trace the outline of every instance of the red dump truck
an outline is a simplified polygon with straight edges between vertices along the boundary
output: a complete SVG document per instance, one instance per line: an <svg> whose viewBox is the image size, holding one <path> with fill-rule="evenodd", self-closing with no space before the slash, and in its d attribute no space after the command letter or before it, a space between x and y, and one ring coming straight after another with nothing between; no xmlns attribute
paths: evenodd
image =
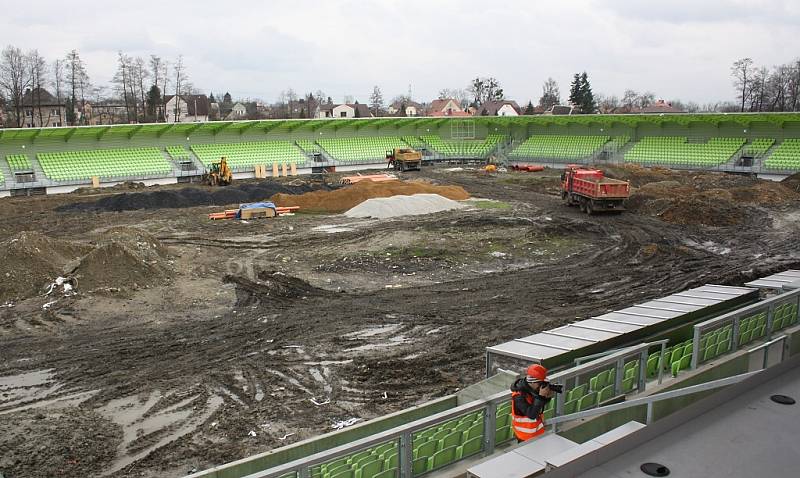
<svg viewBox="0 0 800 478"><path fill-rule="evenodd" d="M577 205L583 211L590 215L596 212L607 211L624 211L623 204L630 194L630 183L625 181L607 178L601 170L591 169L576 165L568 165L561 176L562 190L562 198L567 205L572 206Z"/></svg>

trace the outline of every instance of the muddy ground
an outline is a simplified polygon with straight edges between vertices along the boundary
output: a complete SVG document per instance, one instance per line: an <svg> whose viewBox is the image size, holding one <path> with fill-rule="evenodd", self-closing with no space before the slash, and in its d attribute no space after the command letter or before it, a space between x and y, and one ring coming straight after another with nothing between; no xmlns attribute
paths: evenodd
<svg viewBox="0 0 800 478"><path fill-rule="evenodd" d="M390 220L356 220L332 214L304 214L251 222L209 221L205 216L221 206L159 208L154 200L125 199L146 209L106 212L73 203L121 204L112 194L143 191L84 191L64 196L0 199L0 397L0 470L6 478L67 476L174 477L302 440L351 417L368 419L453 392L482 378L485 346L706 283L739 285L757 276L800 265L798 193L796 189L739 176L620 168L608 172L631 181L636 189L626 214L589 216L560 204L557 172L488 174L438 167L405 176L464 188L473 196L495 201L471 201L469 209ZM286 185L302 191L327 187L306 178ZM45 296L56 276L65 274L72 291L57 285ZM177 186L144 189L171 199Z"/></svg>

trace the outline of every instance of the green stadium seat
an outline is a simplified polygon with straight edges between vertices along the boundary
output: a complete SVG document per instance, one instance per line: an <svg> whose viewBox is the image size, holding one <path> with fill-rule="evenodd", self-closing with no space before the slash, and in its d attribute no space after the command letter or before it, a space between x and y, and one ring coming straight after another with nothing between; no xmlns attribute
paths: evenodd
<svg viewBox="0 0 800 478"><path fill-rule="evenodd" d="M387 468L382 471L381 472L374 475L373 478L398 478L398 471L399 471L397 467L393 467L391 468Z"/></svg>
<svg viewBox="0 0 800 478"><path fill-rule="evenodd" d="M428 467L429 457L427 456L422 456L413 460L412 465L412 474L415 476L422 474L428 471Z"/></svg>
<svg viewBox="0 0 800 478"><path fill-rule="evenodd" d="M637 382L634 378L627 378L622 381L622 389L623 393L628 393L632 391L635 387Z"/></svg>
<svg viewBox="0 0 800 478"><path fill-rule="evenodd" d="M470 427L465 433L465 440L467 440L478 437L482 437L484 428L484 423L477 423Z"/></svg>
<svg viewBox="0 0 800 478"><path fill-rule="evenodd" d="M208 168L212 163L219 161L221 157L225 156L231 169L250 169L256 165L289 164L303 165L307 158L294 142L274 140L268 141L233 143L202 144L192 145L191 150L200 161Z"/></svg>
<svg viewBox="0 0 800 478"><path fill-rule="evenodd" d="M580 398L578 401L577 411L583 411L593 407L597 405L598 392L589 392L589 393Z"/></svg>
<svg viewBox="0 0 800 478"><path fill-rule="evenodd" d="M607 385L598 393L598 397L597 399L599 403L601 403L614 397L615 396L614 385Z"/></svg>
<svg viewBox="0 0 800 478"><path fill-rule="evenodd" d="M456 458L459 459L470 456L482 450L482 437L476 437L471 439L464 442L463 445L457 447L456 454Z"/></svg>
<svg viewBox="0 0 800 478"><path fill-rule="evenodd" d="M30 171L33 169L29 157L25 154L14 154L6 156L6 160L12 172L21 171Z"/></svg>
<svg viewBox="0 0 800 478"><path fill-rule="evenodd" d="M742 138L714 137L703 143L689 142L686 137L644 137L631 147L625 155L625 161L642 164L662 164L687 167L711 167L720 165L730 160L742 147L746 140Z"/></svg>
<svg viewBox="0 0 800 478"><path fill-rule="evenodd" d="M438 449L443 449L448 447L461 445L462 443L463 431L456 431L449 434L440 440L439 441Z"/></svg>
<svg viewBox="0 0 800 478"><path fill-rule="evenodd" d="M775 149L763 163L765 168L773 170L794 171L800 170L800 138L784 139Z"/></svg>
<svg viewBox="0 0 800 478"><path fill-rule="evenodd" d="M566 401L564 404L563 414L566 415L574 413L577 409L578 401L578 399L574 399L572 400Z"/></svg>
<svg viewBox="0 0 800 478"><path fill-rule="evenodd" d="M396 451L388 455L383 459L384 463L384 469L387 469L397 467L399 462L399 455Z"/></svg>
<svg viewBox="0 0 800 478"><path fill-rule="evenodd" d="M445 448L433 454L429 459L427 468L430 470L436 469L451 463L456 460L456 453L457 451L455 446L450 446L452 447Z"/></svg>
<svg viewBox="0 0 800 478"><path fill-rule="evenodd" d="M434 135L423 135L421 139L425 147L434 151L445 157L462 159L477 158L486 158L496 146L506 140L506 135L490 134L483 140L445 140L438 136ZM403 140L414 146L411 142L415 142L413 138L404 137ZM414 147L421 147L419 144Z"/></svg>
<svg viewBox="0 0 800 478"><path fill-rule="evenodd" d="M340 471L330 474L323 474L323 478L355 478L355 474L354 470L348 468L344 470Z"/></svg>
<svg viewBox="0 0 800 478"><path fill-rule="evenodd" d="M361 463L356 469L355 478L372 478L382 470L383 466L383 462L379 460L374 460L365 463Z"/></svg>
<svg viewBox="0 0 800 478"><path fill-rule="evenodd" d="M423 456L432 456L436 452L438 444L438 440L432 440L421 444L423 445L418 446L413 449L413 457L415 458Z"/></svg>
<svg viewBox="0 0 800 478"><path fill-rule="evenodd" d="M510 426L504 426L506 427L496 429L495 438L496 443L502 443L512 438L512 431Z"/></svg>
<svg viewBox="0 0 800 478"><path fill-rule="evenodd" d="M37 158L46 176L53 181L84 181L95 177L120 179L150 175L155 176L165 176L172 173L172 167L158 148L133 148L47 153L38 153Z"/></svg>
<svg viewBox="0 0 800 478"><path fill-rule="evenodd" d="M648 357L647 366L647 374L648 378L653 378L657 376L658 372L659 355L653 355Z"/></svg>
<svg viewBox="0 0 800 478"><path fill-rule="evenodd" d="M539 159L559 161L567 161L585 159L600 151L609 140L610 136L579 136L557 135L534 135L525 140L510 153L511 159Z"/></svg>

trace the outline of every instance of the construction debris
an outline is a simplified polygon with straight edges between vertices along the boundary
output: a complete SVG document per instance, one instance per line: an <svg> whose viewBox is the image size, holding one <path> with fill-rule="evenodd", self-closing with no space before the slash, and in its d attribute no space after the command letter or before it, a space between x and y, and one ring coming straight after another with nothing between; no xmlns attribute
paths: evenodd
<svg viewBox="0 0 800 478"><path fill-rule="evenodd" d="M300 206L279 207L271 202L260 202L256 203L242 203L238 209L229 209L222 212L212 213L208 214L208 218L212 220L231 219L239 219L244 220L260 218L270 218L286 214L290 214L300 209Z"/></svg>
<svg viewBox="0 0 800 478"><path fill-rule="evenodd" d="M398 179L395 175L387 174L359 175L360 174L355 176L346 176L341 178L341 184L352 184L363 181L381 182L384 181L396 180Z"/></svg>
<svg viewBox="0 0 800 478"><path fill-rule="evenodd" d="M513 164L508 167L512 170L516 171L533 172L537 172L542 171L545 169L543 165L521 164Z"/></svg>

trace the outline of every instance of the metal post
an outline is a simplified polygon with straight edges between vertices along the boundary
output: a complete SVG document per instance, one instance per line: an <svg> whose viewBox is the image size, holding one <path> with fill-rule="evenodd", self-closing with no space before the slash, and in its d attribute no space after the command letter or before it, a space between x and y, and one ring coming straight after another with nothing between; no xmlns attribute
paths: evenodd
<svg viewBox="0 0 800 478"><path fill-rule="evenodd" d="M663 362L665 358L666 344L667 343L663 343L662 342L661 347L658 370L658 382L659 386L662 382L663 374Z"/></svg>
<svg viewBox="0 0 800 478"><path fill-rule="evenodd" d="M768 341L772 339L772 330L774 314L774 308L775 310L774 304L770 304L768 309L767 320L767 328L765 340Z"/></svg>
<svg viewBox="0 0 800 478"><path fill-rule="evenodd" d="M491 355L491 354L487 349L486 354L486 378L490 378L491 374L491 370L493 365L493 361Z"/></svg>
<svg viewBox="0 0 800 478"><path fill-rule="evenodd" d="M413 474L413 468L412 437L411 432L405 432L400 436L399 451L399 468L398 473L400 478L412 478Z"/></svg>
<svg viewBox="0 0 800 478"><path fill-rule="evenodd" d="M733 320L732 335L731 339L732 341L731 348L731 352L737 350L738 346L739 337L740 323L740 316L737 315Z"/></svg>
<svg viewBox="0 0 800 478"><path fill-rule="evenodd" d="M693 329L693 350L690 368L692 369L696 369L700 361L699 355L700 351L700 347L701 333L700 329L695 325Z"/></svg>
<svg viewBox="0 0 800 478"><path fill-rule="evenodd" d="M625 372L624 367L624 361L622 357L617 361L615 375L614 388L615 396L622 393L622 382L623 376ZM640 370L641 368L641 362L640 364Z"/></svg>
<svg viewBox="0 0 800 478"><path fill-rule="evenodd" d="M652 423L653 417L653 403L655 402L650 402L647 404L646 419L646 424L649 425Z"/></svg>
<svg viewBox="0 0 800 478"><path fill-rule="evenodd" d="M484 452L486 456L494 452L496 441L496 413L497 407L496 403L489 401L485 410L484 425Z"/></svg>
<svg viewBox="0 0 800 478"><path fill-rule="evenodd" d="M645 390L646 386L647 363L649 358L649 353L647 349L643 349L641 353L640 358L640 363L638 380L637 389L639 393L643 392ZM662 351L663 349L663 343L662 345Z"/></svg>
<svg viewBox="0 0 800 478"><path fill-rule="evenodd" d="M310 474L310 470L308 466L302 466L296 471L297 475L298 478L309 478Z"/></svg>

